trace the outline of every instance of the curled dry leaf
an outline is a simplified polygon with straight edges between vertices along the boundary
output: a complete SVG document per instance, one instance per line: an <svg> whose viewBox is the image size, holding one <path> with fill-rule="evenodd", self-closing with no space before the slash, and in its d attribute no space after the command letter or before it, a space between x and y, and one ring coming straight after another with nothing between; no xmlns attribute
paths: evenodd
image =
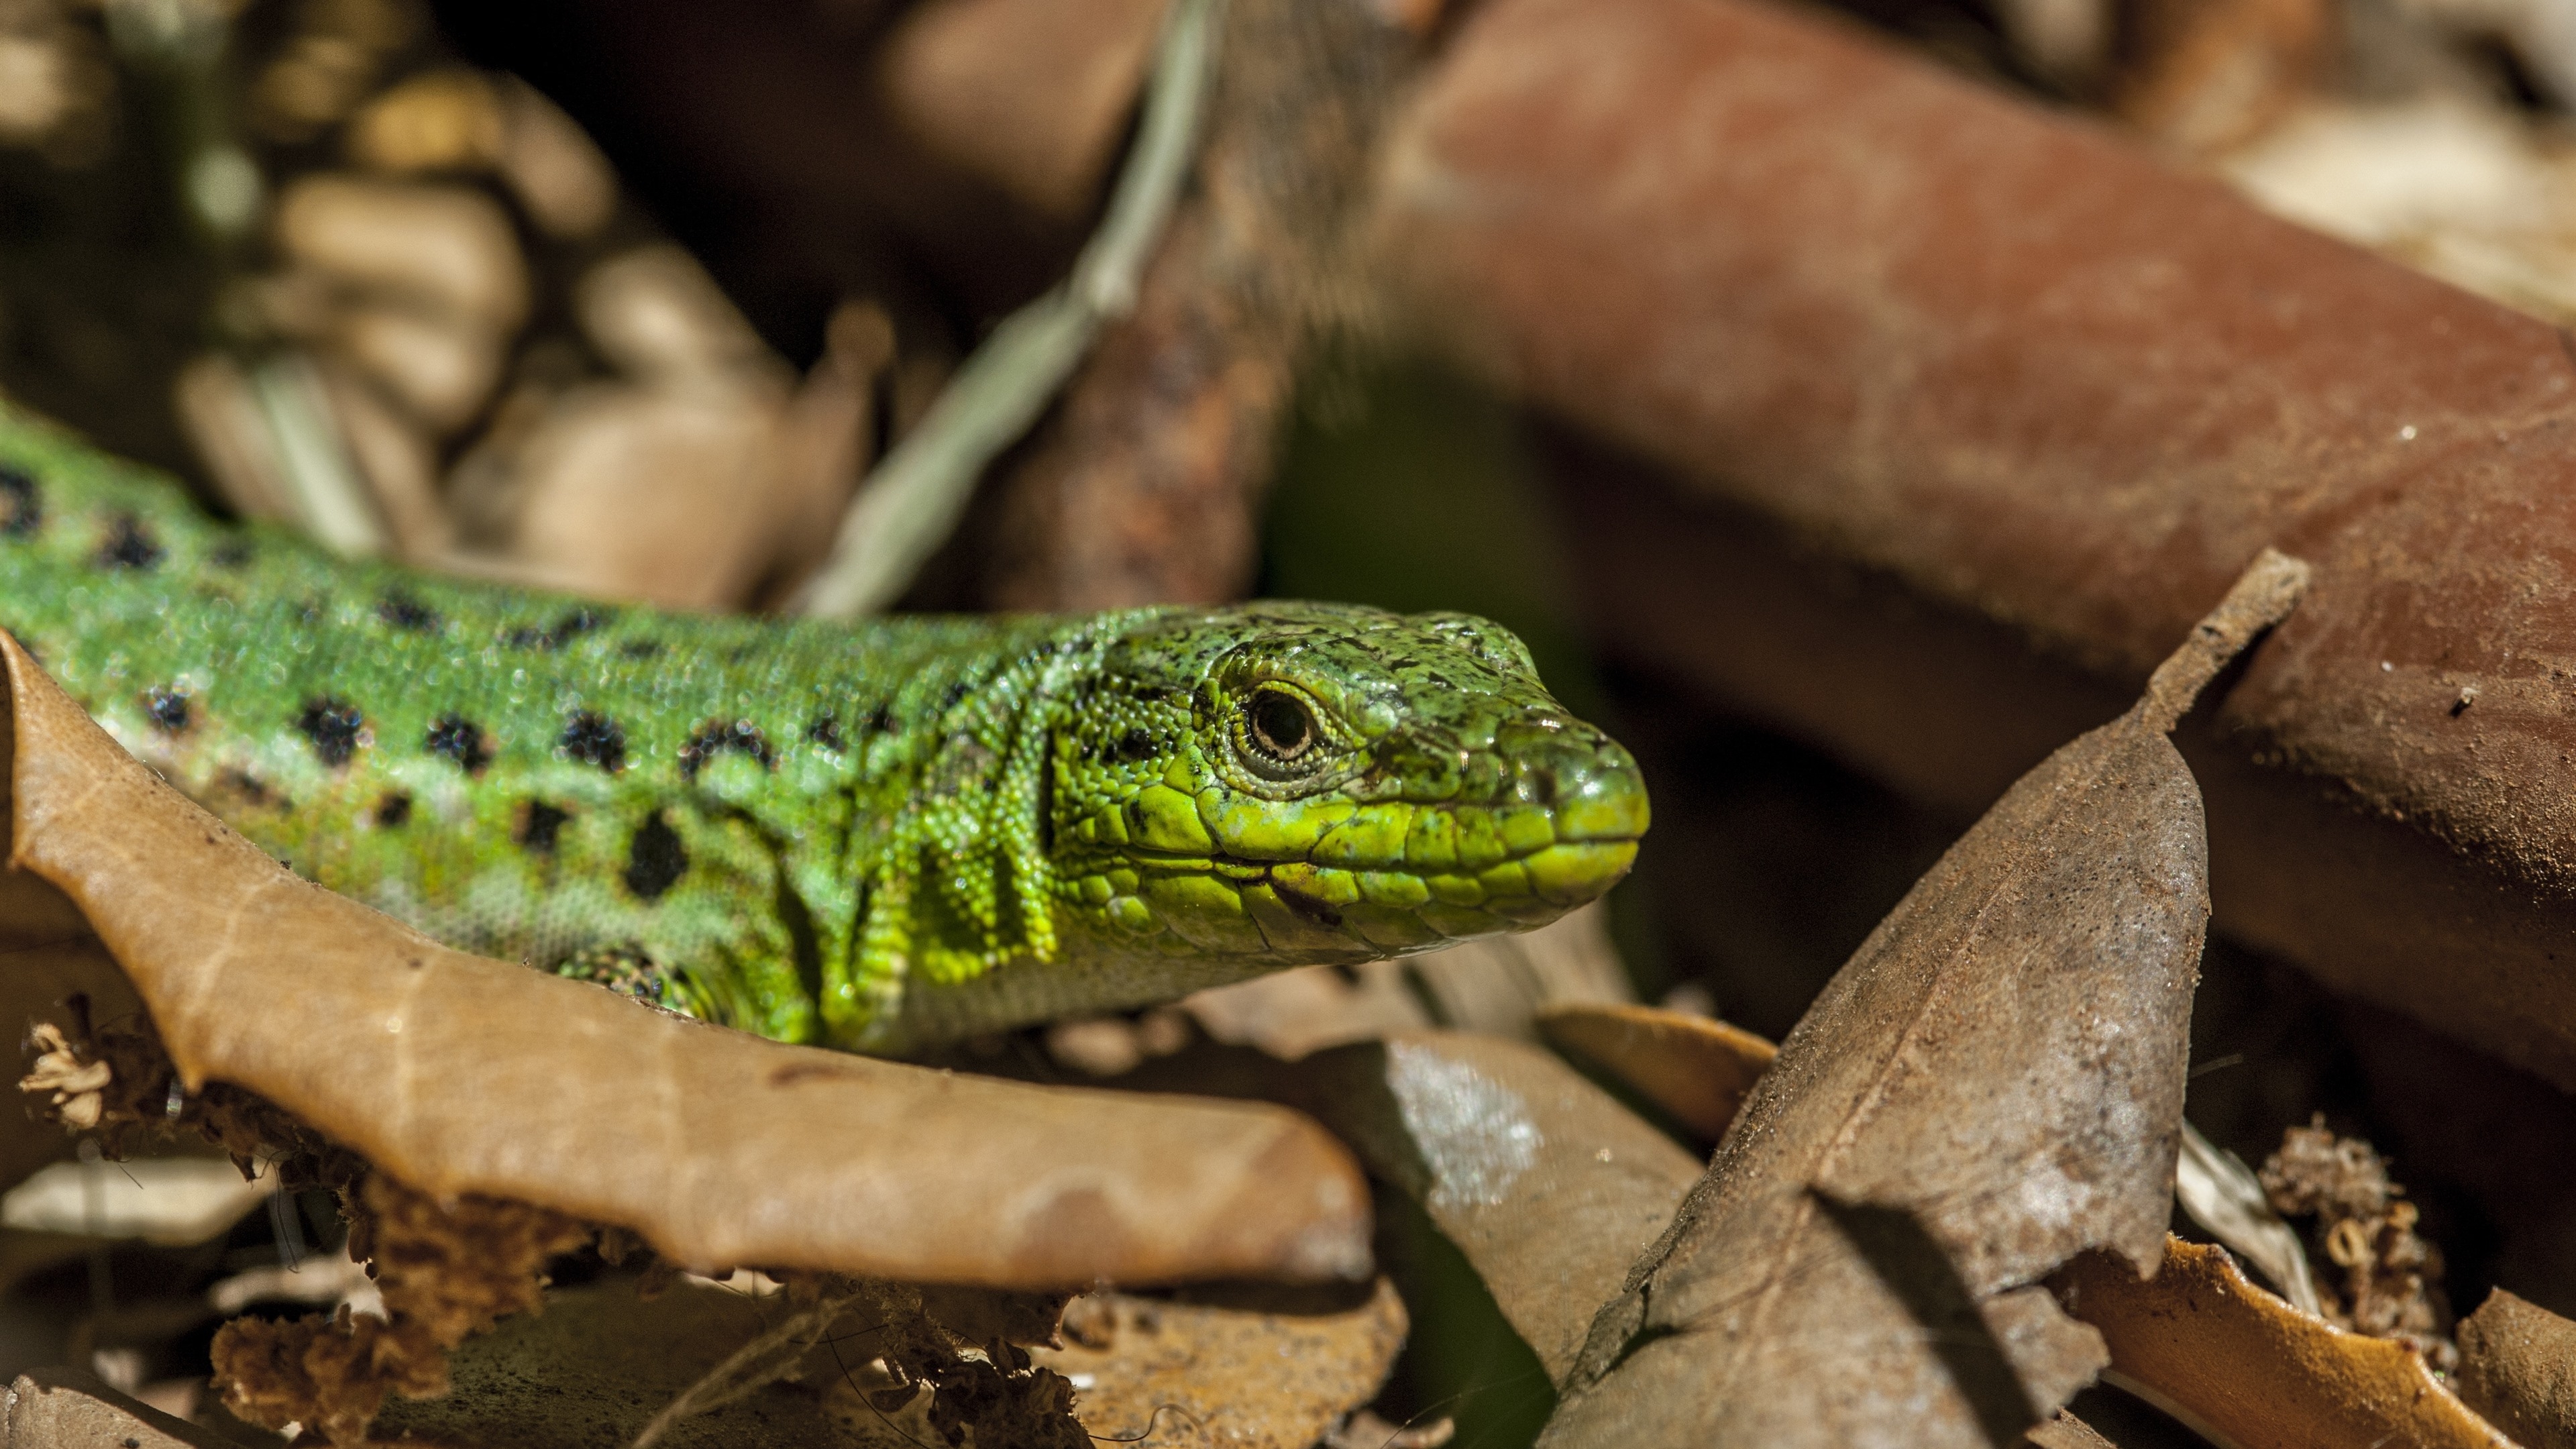
<svg viewBox="0 0 2576 1449"><path fill-rule="evenodd" d="M1560 1383L1574 1361L1594 1307L1615 1290L1626 1267L1666 1224L1699 1172L1698 1160L1543 1049L1509 1040L1464 1033L1417 1032L1319 1054L1301 1065L1299 1096L1351 1141L1375 1172L1415 1199L1474 1266L1505 1316Z"/></svg>
<svg viewBox="0 0 2576 1449"><path fill-rule="evenodd" d="M2098 1253L2079 1258L2054 1280L2061 1302L2102 1334L2114 1370L2172 1413L2247 1449L2342 1449L2355 1445L2404 1444L2420 1449L2509 1449L2512 1443L2451 1393L2415 1351L2390 1341L2349 1333L2296 1309L2248 1280L2224 1249L2167 1238L2156 1276L2141 1283L2127 1265Z"/></svg>
<svg viewBox="0 0 2576 1449"><path fill-rule="evenodd" d="M1020 1085L768 1042L661 1013L598 988L449 949L372 911L299 880L127 757L13 642L0 638L12 698L14 863L61 888L127 971L185 1082L225 1081L258 1093L403 1181L443 1199L482 1193L634 1230L675 1263L799 1267L886 1277L1030 1288L1214 1277L1350 1278L1367 1266L1367 1195L1348 1156L1315 1125L1278 1108Z"/></svg>
<svg viewBox="0 0 2576 1449"><path fill-rule="evenodd" d="M2323 1305L2299 1235L2273 1208L2256 1173L2233 1154L2215 1146L2186 1120L2177 1172L2176 1195L2180 1208L2207 1233L2255 1265L2296 1307L2323 1316Z"/></svg>
<svg viewBox="0 0 2576 1449"><path fill-rule="evenodd" d="M2017 1437L2060 1407L2104 1362L2101 1338L2060 1311L2038 1281L2080 1251L2108 1247L2146 1273L2161 1261L2185 1091L2190 1005L2209 906L2200 793L2166 734L2217 671L2294 605L2307 567L2266 550L2124 716L2064 747L2019 782L1916 886L1846 964L1785 1042L1675 1220L1596 1319L1543 1444L1683 1445L1727 1439L1769 1445L1984 1445Z"/></svg>
<svg viewBox="0 0 2576 1449"><path fill-rule="evenodd" d="M1074 1412L1095 1440L1153 1446L1227 1445L1242 1449L1309 1449L1323 1440L1335 1424L1376 1396L1405 1339L1409 1320L1392 1284L1381 1278L1374 1287L1187 1294L1181 1301L1106 1293L1076 1300L1066 1315L1064 1347L1033 1349L1032 1359L1070 1379L1079 1388Z"/></svg>
<svg viewBox="0 0 2576 1449"><path fill-rule="evenodd" d="M2480 1308L2458 1326L2461 1366L2452 1381L2460 1397L2525 1449L2576 1449L2576 1323L2497 1288Z"/></svg>
<svg viewBox="0 0 2576 1449"><path fill-rule="evenodd" d="M1543 1011L1536 1020L1543 1039L1555 1048L1617 1079L1704 1140L1720 1139L1753 1086L1775 1059L1778 1048L1767 1039L1720 1021L1654 1007L1631 1005L1563 1005Z"/></svg>

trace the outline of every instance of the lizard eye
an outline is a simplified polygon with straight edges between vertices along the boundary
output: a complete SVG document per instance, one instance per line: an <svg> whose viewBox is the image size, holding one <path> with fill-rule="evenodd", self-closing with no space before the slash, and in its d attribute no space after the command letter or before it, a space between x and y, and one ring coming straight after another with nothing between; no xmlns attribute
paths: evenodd
<svg viewBox="0 0 2576 1449"><path fill-rule="evenodd" d="M1270 689L1257 692L1249 703L1247 717L1251 739L1258 749L1279 763L1293 763L1313 750L1318 732L1306 705L1285 691Z"/></svg>

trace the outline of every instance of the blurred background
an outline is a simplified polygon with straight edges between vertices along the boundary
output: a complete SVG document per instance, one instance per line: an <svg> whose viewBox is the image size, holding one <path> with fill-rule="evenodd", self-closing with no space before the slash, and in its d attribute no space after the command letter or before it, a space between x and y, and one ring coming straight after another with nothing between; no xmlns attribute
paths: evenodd
<svg viewBox="0 0 2576 1449"><path fill-rule="evenodd" d="M1057 296L1130 169L1163 0L769 0L756 6L596 0L0 0L0 395L181 478L217 511L293 523L341 552L687 609L787 610L848 558L842 525L894 448L946 425L932 404L1013 312ZM1614 955L1619 990L1777 1035L1992 791L1897 789L1763 707L1675 672L1620 611L1598 608L1584 522L1611 476L1641 472L1618 447L1435 348L1369 279L1374 260L1353 236L1388 117L1477 8L1435 0L1233 1L1178 200L1130 261L1141 289L985 466L953 477L879 602L904 610L1069 609L1272 594L1483 613L1520 632L1556 692L1639 754L1655 798L1655 835L1577 975ZM1853 0L1825 23L1861 28L1998 96L2125 136L2273 211L2559 325L2576 320L2576 6L2560 0ZM2502 1276L2529 1298L2576 1311L2576 1195L2546 1163L2576 1160L2566 1098L2395 1016L2332 997L2294 966L2215 940L2202 992L2191 1115L2217 1142L2256 1162L2315 1111L2389 1152L2448 1257L2451 1300L2471 1306ZM296 1311L352 1293L326 1204L268 1196L208 1162L186 1222L129 1231L105 1220L104 1165L12 1199L0 1248L0 1372L71 1360L190 1414L217 1312ZM1525 1443L1550 1404L1544 1381L1454 1251L1390 1196L1386 1245L1416 1325L1382 1415L1451 1415L1461 1445ZM1153 1049L1145 1045L1059 1040L1068 1076ZM2512 1135L2511 1151L2466 1151L2463 1120ZM1433 1020L1473 1014L1428 992Z"/></svg>

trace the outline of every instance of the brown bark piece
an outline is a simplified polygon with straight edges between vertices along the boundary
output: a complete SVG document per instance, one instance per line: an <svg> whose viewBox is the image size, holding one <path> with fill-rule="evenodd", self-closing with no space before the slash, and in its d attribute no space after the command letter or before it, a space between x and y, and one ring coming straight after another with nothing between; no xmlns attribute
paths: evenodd
<svg viewBox="0 0 2576 1449"><path fill-rule="evenodd" d="M2054 1280L2060 1302L2098 1330L2109 1347L2112 1368L2182 1414L2250 1449L2345 1449L2351 1445L2406 1444L2425 1449L2512 1449L2512 1442L2459 1401L2411 1348L2346 1332L2298 1310L2247 1280L2224 1249L2168 1238L2154 1277L2141 1281L2131 1265L2098 1253L2080 1258Z"/></svg>
<svg viewBox="0 0 2576 1449"><path fill-rule="evenodd" d="M2576 734L2557 667L2576 650L2564 581L2576 564L2575 367L2555 329L2288 224L2082 120L2022 104L1828 22L1745 0L1493 0L1465 16L1384 146L1376 233L1401 307L1440 342L1521 398L1653 463L1675 498L1658 508L1589 482L1566 513L1597 631L1638 662L1676 672L1910 787L1975 809L2045 752L2033 722L2116 702L2223 581L2268 542L2317 564L2315 596L2231 696L2205 760L2221 926L2327 980L2576 1086L2576 979L2563 949L2576 919ZM1937 681L1892 710L1883 668ZM1794 593L1746 588L1751 567L1792 575ZM1784 546L1750 551L1741 539L1767 526Z"/></svg>
<svg viewBox="0 0 2576 1449"><path fill-rule="evenodd" d="M2499 1288L2457 1328L2462 1363L2452 1382L2461 1399L2526 1449L2576 1449L2576 1324Z"/></svg>
<svg viewBox="0 0 2576 1449"><path fill-rule="evenodd" d="M1571 1371L1595 1306L1618 1287L1622 1273L1665 1226L1699 1172L1698 1160L1548 1053L1528 1044L1474 1034L1425 1031L1321 1053L1295 1068L1299 1097L1350 1141L1375 1172L1414 1199L1475 1268L1505 1316L1558 1383Z"/></svg>
<svg viewBox="0 0 2576 1449"><path fill-rule="evenodd" d="M1075 1302L1064 1348L1032 1350L1034 1361L1084 1385L1074 1412L1097 1442L1133 1442L1156 1446L1222 1445L1234 1449L1312 1449L1342 1417L1376 1397L1404 1342L1409 1319L1391 1283L1381 1278L1374 1286L1353 1285L1347 1289L1197 1293L1170 1300L1107 1293Z"/></svg>
<svg viewBox="0 0 2576 1449"><path fill-rule="evenodd" d="M2062 1314L2036 1282L2082 1250L2105 1247L2149 1272L2160 1259L2178 1152L2191 1001L2208 908L2199 792L2166 733L2216 672L2293 606L2306 582L2306 566L2268 551L2157 672L2131 712L2063 748L2023 780L1934 866L1847 963L1787 1039L1674 1222L1596 1318L1544 1444L1697 1445L1717 1435L1765 1445L1984 1445L2017 1436L2058 1409L2104 1362L2100 1337Z"/></svg>
<svg viewBox="0 0 2576 1449"><path fill-rule="evenodd" d="M654 1011L602 989L455 951L295 877L127 757L13 642L1 638L13 701L14 863L61 888L128 972L185 1082L229 1081L257 1093L416 1188L443 1199L473 1192L635 1230L671 1261L696 1267L749 1263L1024 1289L1217 1277L1350 1278L1367 1264L1367 1196L1347 1155L1312 1123L1278 1108L1026 1086L773 1043Z"/></svg>
<svg viewBox="0 0 2576 1449"><path fill-rule="evenodd" d="M1720 1139L1754 1085L1776 1058L1778 1047L1762 1037L1720 1021L1641 1005L1585 1005L1551 1006L1536 1019L1542 1038L1555 1048L1613 1076L1708 1142Z"/></svg>

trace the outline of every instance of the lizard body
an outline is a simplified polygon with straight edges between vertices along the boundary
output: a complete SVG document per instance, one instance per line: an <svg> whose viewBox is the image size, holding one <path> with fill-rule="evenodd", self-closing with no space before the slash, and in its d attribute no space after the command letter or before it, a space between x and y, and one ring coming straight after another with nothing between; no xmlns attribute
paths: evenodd
<svg viewBox="0 0 2576 1449"><path fill-rule="evenodd" d="M682 615L455 580L326 555L281 530L215 523L170 483L0 408L0 619L125 747L298 872L463 947L549 966L611 953L662 1003L777 1038L888 1052L1069 1012L1120 1009L1285 965L1373 959L1552 920L1621 878L1648 820L1644 791L1629 756L1546 694L1516 639L1482 620L1307 604L1151 608L1071 617L903 618L856 624Z"/></svg>

